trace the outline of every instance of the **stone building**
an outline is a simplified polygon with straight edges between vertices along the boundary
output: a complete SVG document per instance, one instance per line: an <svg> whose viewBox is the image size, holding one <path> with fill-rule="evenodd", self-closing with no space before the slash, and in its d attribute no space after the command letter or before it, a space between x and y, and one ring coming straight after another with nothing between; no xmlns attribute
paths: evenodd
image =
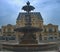
<svg viewBox="0 0 60 52"><path fill-rule="evenodd" d="M31 23L33 27L38 27L44 29L40 32L35 33L36 35L36 39L41 40L39 41L43 40L47 40L51 41L54 40L58 40L59 38L59 34L58 25L51 24L45 25L43 23L43 19L40 13L41 12L32 12L31 14L30 12L31 18ZM24 12L23 14L22 12L20 13L19 14L16 21L16 25L13 25L9 24L5 26L2 26L1 29L0 33L1 31L0 35L1 33L1 35L7 37L5 36L10 37L14 36L13 37L15 36L15 39L12 38L12 40L18 39L22 37L24 34L23 33L14 31L15 28L19 27L23 27L27 25L25 21L26 20L28 20L28 18L26 19L25 20L26 16L27 13ZM9 38L8 39L9 41Z"/></svg>

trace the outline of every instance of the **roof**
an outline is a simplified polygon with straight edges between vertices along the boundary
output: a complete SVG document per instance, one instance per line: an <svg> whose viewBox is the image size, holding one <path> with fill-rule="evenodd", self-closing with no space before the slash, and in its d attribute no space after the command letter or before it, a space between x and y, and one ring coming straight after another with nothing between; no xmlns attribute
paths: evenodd
<svg viewBox="0 0 60 52"><path fill-rule="evenodd" d="M6 25L9 26L13 26L10 24Z"/></svg>
<svg viewBox="0 0 60 52"><path fill-rule="evenodd" d="M30 15L33 16L34 16L40 19L41 20L43 20L42 16L41 16L40 12L31 12ZM20 12L17 19L18 20L22 19L20 18L24 16L25 18L25 14L26 15L28 14L24 12Z"/></svg>

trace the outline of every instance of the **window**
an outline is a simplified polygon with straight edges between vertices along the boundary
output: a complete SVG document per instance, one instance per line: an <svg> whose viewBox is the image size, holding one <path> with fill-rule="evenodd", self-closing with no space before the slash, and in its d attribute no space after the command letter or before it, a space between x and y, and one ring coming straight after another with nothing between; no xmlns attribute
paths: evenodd
<svg viewBox="0 0 60 52"><path fill-rule="evenodd" d="M49 28L49 32L52 32L54 30L51 28Z"/></svg>
<svg viewBox="0 0 60 52"><path fill-rule="evenodd" d="M6 38L6 41L9 41L9 37L8 36L4 38Z"/></svg>
<svg viewBox="0 0 60 52"><path fill-rule="evenodd" d="M6 36L11 36L11 34L9 34Z"/></svg>
<svg viewBox="0 0 60 52"><path fill-rule="evenodd" d="M16 37L13 36L9 37L9 40L15 40L15 38Z"/></svg>
<svg viewBox="0 0 60 52"><path fill-rule="evenodd" d="M48 40L53 40L53 37L49 37Z"/></svg>
<svg viewBox="0 0 60 52"><path fill-rule="evenodd" d="M40 34L39 40L42 40L42 35Z"/></svg>
<svg viewBox="0 0 60 52"><path fill-rule="evenodd" d="M57 37L54 38L57 39Z"/></svg>
<svg viewBox="0 0 60 52"><path fill-rule="evenodd" d="M60 33L59 36L60 38Z"/></svg>
<svg viewBox="0 0 60 52"><path fill-rule="evenodd" d="M46 29L44 29L44 32L46 32Z"/></svg>
<svg viewBox="0 0 60 52"><path fill-rule="evenodd" d="M44 40L47 40L47 37L44 37Z"/></svg>
<svg viewBox="0 0 60 52"><path fill-rule="evenodd" d="M0 40L3 40L3 38L4 37L0 36Z"/></svg>
<svg viewBox="0 0 60 52"><path fill-rule="evenodd" d="M11 28L8 28L8 32L11 32Z"/></svg>
<svg viewBox="0 0 60 52"><path fill-rule="evenodd" d="M4 34L6 30L4 28L3 30Z"/></svg>
<svg viewBox="0 0 60 52"><path fill-rule="evenodd" d="M55 33L57 31L55 28Z"/></svg>

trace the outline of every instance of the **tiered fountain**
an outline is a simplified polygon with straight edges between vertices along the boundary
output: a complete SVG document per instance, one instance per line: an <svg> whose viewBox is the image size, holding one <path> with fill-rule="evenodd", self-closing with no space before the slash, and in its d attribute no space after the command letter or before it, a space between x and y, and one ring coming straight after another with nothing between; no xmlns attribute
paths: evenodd
<svg viewBox="0 0 60 52"><path fill-rule="evenodd" d="M30 6L30 2L27 2L27 5L25 7L24 5L22 9L26 11L27 15L26 13L26 18L25 19L27 19L28 16L28 20L26 20L25 20L26 24L25 27L20 27L19 29L19 27L14 30L20 32L24 33L24 35L21 39L20 45L21 44L37 44L38 42L36 39L36 35L34 35L34 32L42 31L43 30L36 27L32 27L31 20L30 11L36 9L32 6Z"/></svg>

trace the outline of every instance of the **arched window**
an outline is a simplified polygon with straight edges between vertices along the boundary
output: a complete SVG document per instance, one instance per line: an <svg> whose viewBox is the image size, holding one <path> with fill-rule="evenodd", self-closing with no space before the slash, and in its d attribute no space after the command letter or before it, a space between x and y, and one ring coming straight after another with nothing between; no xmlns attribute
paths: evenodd
<svg viewBox="0 0 60 52"><path fill-rule="evenodd" d="M50 32L53 32L53 29L51 28L50 27L48 31Z"/></svg>
<svg viewBox="0 0 60 52"><path fill-rule="evenodd" d="M11 32L11 28L7 28L9 29L6 31Z"/></svg>

